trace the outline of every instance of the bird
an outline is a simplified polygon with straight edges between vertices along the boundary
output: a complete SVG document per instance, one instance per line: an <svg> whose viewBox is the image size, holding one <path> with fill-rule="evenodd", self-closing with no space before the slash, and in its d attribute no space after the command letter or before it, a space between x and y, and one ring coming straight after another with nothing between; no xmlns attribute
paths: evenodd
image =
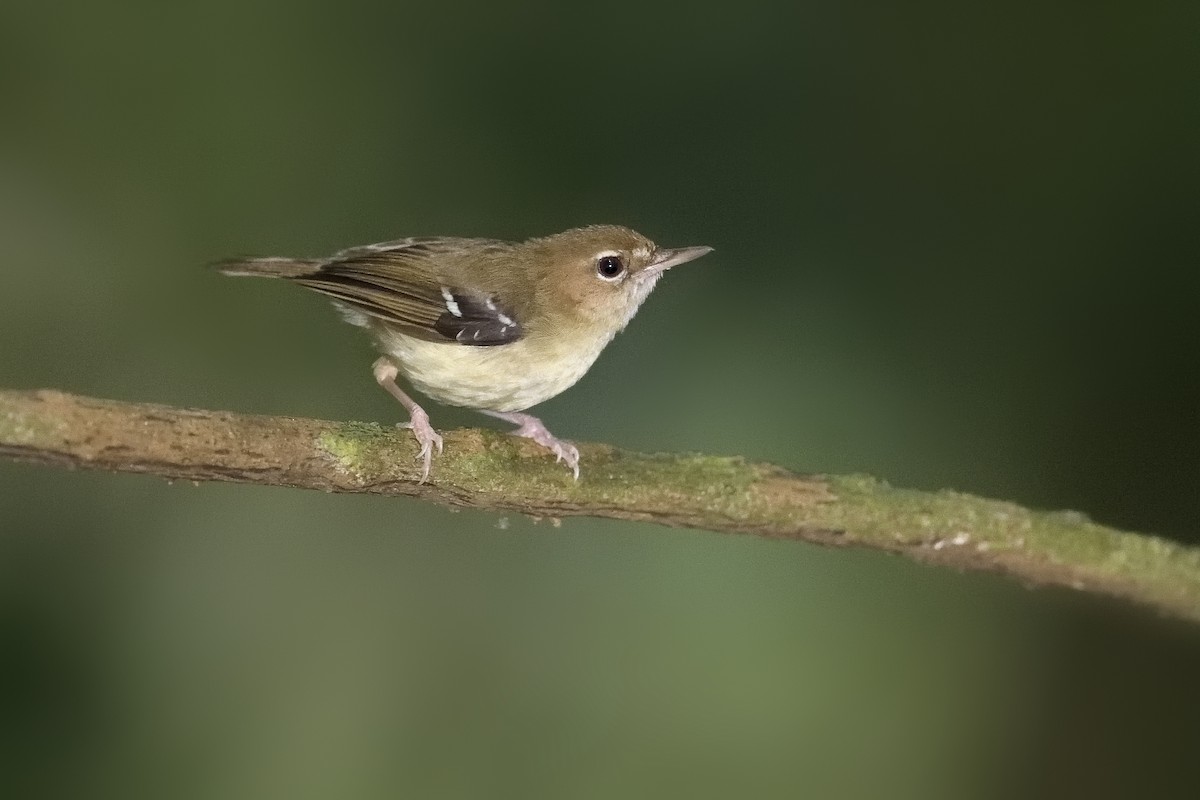
<svg viewBox="0 0 1200 800"><path fill-rule="evenodd" d="M518 426L510 433L535 441L580 478L580 453L575 445L552 434L541 421L526 410L565 391L581 379L607 345L628 324L666 271L713 251L709 246L662 248L638 232L619 225L591 225L522 241L451 237L413 237L345 249L326 258L236 257L213 265L223 274L281 279L329 297L347 322L367 330L381 354L372 366L375 380L409 412L409 421L400 425L413 431L423 464L420 484L429 480L434 449L443 452L443 439L432 426L427 412L396 383L401 376L418 392L442 404L469 408Z"/></svg>

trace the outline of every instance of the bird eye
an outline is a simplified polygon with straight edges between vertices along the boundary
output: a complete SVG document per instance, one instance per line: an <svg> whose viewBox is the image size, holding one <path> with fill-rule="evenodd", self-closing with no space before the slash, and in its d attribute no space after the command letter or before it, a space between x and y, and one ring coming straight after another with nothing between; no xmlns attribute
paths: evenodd
<svg viewBox="0 0 1200 800"><path fill-rule="evenodd" d="M621 276L625 269L625 267L620 257L615 255L605 255L598 259L597 264L597 272L600 277L607 280L613 280Z"/></svg>

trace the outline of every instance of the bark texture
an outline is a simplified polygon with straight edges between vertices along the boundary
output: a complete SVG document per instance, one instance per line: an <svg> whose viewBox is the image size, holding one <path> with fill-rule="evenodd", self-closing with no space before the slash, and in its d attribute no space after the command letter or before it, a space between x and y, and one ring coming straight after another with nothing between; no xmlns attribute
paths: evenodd
<svg viewBox="0 0 1200 800"><path fill-rule="evenodd" d="M1012 504L949 491L927 492L899 489L863 475L829 476L798 475L772 465L701 454L640 454L600 444L579 445L585 470L579 482L534 444L498 432L470 429L445 432L445 453L436 459L430 482L422 486L414 441L407 431L371 424L249 415L92 399L49 390L32 392L0 390L0 457L55 466L141 473L197 481L227 481L344 492L406 495L454 505L551 517L582 515L655 522L663 525L884 550L946 567L1007 573L1033 586L1062 586L1126 598L1183 618L1200 621L1200 549L1184 547L1153 536L1119 531L1093 523L1078 512L1037 512Z"/></svg>

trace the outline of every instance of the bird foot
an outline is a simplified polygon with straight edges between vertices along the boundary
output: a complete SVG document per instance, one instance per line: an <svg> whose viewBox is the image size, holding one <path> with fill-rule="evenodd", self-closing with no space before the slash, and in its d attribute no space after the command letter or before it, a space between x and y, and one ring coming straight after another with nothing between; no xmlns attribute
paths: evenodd
<svg viewBox="0 0 1200 800"><path fill-rule="evenodd" d="M431 470L432 450L435 445L439 454L443 451L443 439L431 426L427 413L413 400L399 388L395 381L398 374L398 369L393 362L385 356L378 359L373 366L373 373L377 382L409 411L410 421L406 423L398 423L396 427L411 429L420 447L417 458L423 459L423 470L419 485L427 482Z"/></svg>
<svg viewBox="0 0 1200 800"><path fill-rule="evenodd" d="M554 454L557 462L563 462L572 471L575 480L579 480L580 470L579 465L580 455L576 446L570 442L555 437L538 418L522 413L485 412L492 416L517 424L518 428L510 432L512 435L531 439Z"/></svg>
<svg viewBox="0 0 1200 800"><path fill-rule="evenodd" d="M423 459L423 470L419 485L427 482L431 470L432 454L434 446L440 455L443 451L443 438L431 426L427 413L417 405L411 411L411 420L406 423L398 423L397 427L411 429L421 449L417 455L417 459Z"/></svg>

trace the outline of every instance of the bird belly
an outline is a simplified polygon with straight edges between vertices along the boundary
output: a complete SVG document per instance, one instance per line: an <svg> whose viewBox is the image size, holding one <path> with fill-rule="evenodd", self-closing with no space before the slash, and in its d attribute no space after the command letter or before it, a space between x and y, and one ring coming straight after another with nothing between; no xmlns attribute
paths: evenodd
<svg viewBox="0 0 1200 800"><path fill-rule="evenodd" d="M504 412L521 411L555 396L576 383L588 370L606 344L607 340L569 344L564 342L532 343L527 339L499 346L479 347L429 342L390 331L381 343L383 351L394 360L399 370L418 391L444 404Z"/></svg>

